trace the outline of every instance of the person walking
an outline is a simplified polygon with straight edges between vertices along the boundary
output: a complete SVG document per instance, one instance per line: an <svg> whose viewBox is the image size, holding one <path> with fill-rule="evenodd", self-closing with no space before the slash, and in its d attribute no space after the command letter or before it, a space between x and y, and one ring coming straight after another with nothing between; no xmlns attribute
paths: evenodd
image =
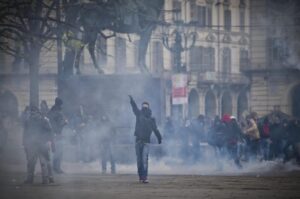
<svg viewBox="0 0 300 199"><path fill-rule="evenodd" d="M100 119L99 125L98 132L99 139L98 139L100 151L100 155L102 170L102 174L106 174L107 168L107 164L108 160L110 162L111 170L111 174L115 174L116 172L116 167L115 160L113 152L113 143L115 139L115 136L116 132L112 125L108 117L109 116L103 115Z"/></svg>
<svg viewBox="0 0 300 199"><path fill-rule="evenodd" d="M27 162L27 177L24 183L27 184L32 184L34 180L34 172L37 159L39 158L41 167L42 177L42 183L45 184L52 183L54 182L52 174L48 167L50 160L50 146L53 139L53 134L50 123L48 119L42 115L38 108L34 106L30 107L30 114L26 119L25 117L24 126L23 143L25 151Z"/></svg>
<svg viewBox="0 0 300 199"><path fill-rule="evenodd" d="M139 110L133 98L129 94L130 102L131 106L134 114L135 114L136 118L135 130L134 134L136 138L135 142L135 146L137 161L137 166L139 178L139 181L143 183L147 183L149 182L147 178L148 176L148 161L149 151L150 137L153 131L156 136L158 140L158 143L161 144L162 138L160 133L157 127L156 122L154 117L152 117L152 112L150 108L150 106L148 102L144 102L143 101L141 110Z"/></svg>
<svg viewBox="0 0 300 199"><path fill-rule="evenodd" d="M245 134L248 136L249 140L248 140L249 142L250 154L252 158L257 160L257 159L259 155L259 148L260 134L255 120L257 119L252 115L251 115L246 118L248 124L248 128L245 130Z"/></svg>
<svg viewBox="0 0 300 199"><path fill-rule="evenodd" d="M55 99L55 103L47 114L55 136L54 143L55 147L55 151L53 157L53 169L56 173L60 174L65 172L61 169L61 164L63 153L63 139L62 132L63 128L67 123L67 121L62 111L62 107L63 101L59 98L58 97Z"/></svg>

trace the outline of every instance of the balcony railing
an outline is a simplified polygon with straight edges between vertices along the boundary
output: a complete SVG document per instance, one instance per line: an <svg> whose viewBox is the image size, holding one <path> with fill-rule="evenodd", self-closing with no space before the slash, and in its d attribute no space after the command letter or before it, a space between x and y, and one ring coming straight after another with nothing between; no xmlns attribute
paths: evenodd
<svg viewBox="0 0 300 199"><path fill-rule="evenodd" d="M248 78L245 75L237 73L231 73L213 72L199 72L196 74L198 82L217 83L237 84L249 84L250 82ZM192 72L192 76L195 75L195 72Z"/></svg>

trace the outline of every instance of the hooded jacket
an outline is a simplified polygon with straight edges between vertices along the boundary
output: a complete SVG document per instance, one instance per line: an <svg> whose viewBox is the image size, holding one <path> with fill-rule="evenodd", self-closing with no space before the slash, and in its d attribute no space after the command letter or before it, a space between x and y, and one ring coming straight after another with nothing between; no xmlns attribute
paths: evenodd
<svg viewBox="0 0 300 199"><path fill-rule="evenodd" d="M141 110L138 109L136 104L134 100L131 97L130 102L131 106L134 113L136 117L136 122L134 135L136 136L136 140L137 142L150 143L150 138L152 131L154 132L157 138L159 143L161 143L161 135L157 127L155 119L151 116L152 114L150 109L148 108L144 108Z"/></svg>
<svg viewBox="0 0 300 199"><path fill-rule="evenodd" d="M62 130L63 128L66 124L67 123L64 115L60 106L56 104L50 109L50 110L47 115L50 121L52 127L55 134L58 135L62 134Z"/></svg>

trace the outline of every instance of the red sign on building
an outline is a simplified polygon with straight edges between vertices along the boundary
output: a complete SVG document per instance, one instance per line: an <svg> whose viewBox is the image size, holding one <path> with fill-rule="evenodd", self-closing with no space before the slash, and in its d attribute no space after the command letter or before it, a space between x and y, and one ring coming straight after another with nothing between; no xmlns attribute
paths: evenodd
<svg viewBox="0 0 300 199"><path fill-rule="evenodd" d="M175 105L183 104L187 104L188 100L187 93L187 75L185 74L176 74L172 76L172 104Z"/></svg>

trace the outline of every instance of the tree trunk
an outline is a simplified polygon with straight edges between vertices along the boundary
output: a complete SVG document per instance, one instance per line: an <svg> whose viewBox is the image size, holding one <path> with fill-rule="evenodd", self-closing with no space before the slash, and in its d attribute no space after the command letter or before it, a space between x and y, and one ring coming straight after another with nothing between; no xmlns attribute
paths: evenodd
<svg viewBox="0 0 300 199"><path fill-rule="evenodd" d="M62 28L60 23L58 23L57 38L57 62L58 66L57 75L57 85L58 91L57 89L57 94L59 97L61 96L62 88L63 65L62 64ZM60 0L56 0L56 19L59 21L61 21L61 11L60 13L61 6L61 2Z"/></svg>
<svg viewBox="0 0 300 199"><path fill-rule="evenodd" d="M82 8L77 4L81 2L78 0L73 0L69 1L63 1L63 5L65 13L65 21L67 24L71 24L75 26L75 27L78 26L77 18L80 10ZM64 54L63 67L62 65L63 78L64 80L73 75L74 73L74 66L76 54L76 50L75 49L71 49L67 47ZM72 32L74 34L72 35L77 35L78 31L76 28L68 27L67 27L63 29L64 33Z"/></svg>
<svg viewBox="0 0 300 199"><path fill-rule="evenodd" d="M39 64L40 54L40 50L38 47L34 47L33 49L32 47L31 60L29 72L30 82L30 106L34 106L39 107Z"/></svg>
<svg viewBox="0 0 300 199"><path fill-rule="evenodd" d="M74 73L74 64L76 55L76 51L73 49L67 49L66 48L65 53L63 64L63 78L65 79L73 75Z"/></svg>

